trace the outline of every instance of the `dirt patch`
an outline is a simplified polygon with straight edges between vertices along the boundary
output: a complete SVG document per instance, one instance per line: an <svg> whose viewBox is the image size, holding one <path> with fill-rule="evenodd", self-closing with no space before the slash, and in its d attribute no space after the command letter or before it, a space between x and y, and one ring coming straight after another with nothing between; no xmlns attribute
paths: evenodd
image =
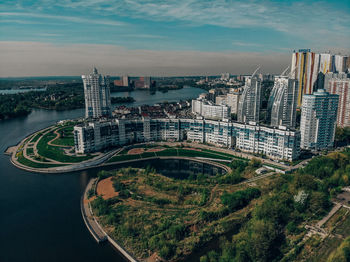
<svg viewBox="0 0 350 262"><path fill-rule="evenodd" d="M153 253L150 257L146 259L146 262L152 262L165 261L161 259L157 254L158 253Z"/></svg>
<svg viewBox="0 0 350 262"><path fill-rule="evenodd" d="M127 154L130 155L142 154L144 152L144 148L134 148L130 150L129 150Z"/></svg>
<svg viewBox="0 0 350 262"><path fill-rule="evenodd" d="M91 202L96 199L96 196L92 196L92 197L88 199L84 199L83 201L85 202L83 203L87 203Z"/></svg>
<svg viewBox="0 0 350 262"><path fill-rule="evenodd" d="M112 177L110 177L100 181L97 186L97 194L102 196L102 198L106 200L107 199L112 198L116 196L118 196L118 192L115 192L115 190L113 186Z"/></svg>
<svg viewBox="0 0 350 262"><path fill-rule="evenodd" d="M147 152L159 152L165 150L165 148L151 148L146 151Z"/></svg>

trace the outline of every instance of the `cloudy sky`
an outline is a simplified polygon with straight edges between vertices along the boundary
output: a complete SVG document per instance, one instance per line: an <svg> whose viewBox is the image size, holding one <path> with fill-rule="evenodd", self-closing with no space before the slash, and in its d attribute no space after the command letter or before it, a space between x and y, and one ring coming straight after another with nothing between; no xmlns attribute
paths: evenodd
<svg viewBox="0 0 350 262"><path fill-rule="evenodd" d="M282 71L290 62L292 50L302 48L308 48L320 52L328 51L345 54L350 53L350 0L325 1L261 0L232 1L226 0L209 1L205 0L161 0L157 1L143 0L41 0L31 1L1 0L0 5L0 77L13 76L66 75L81 75L95 65L102 72L114 75L196 75L217 74L221 72L249 73L261 64L263 72L277 73Z"/></svg>

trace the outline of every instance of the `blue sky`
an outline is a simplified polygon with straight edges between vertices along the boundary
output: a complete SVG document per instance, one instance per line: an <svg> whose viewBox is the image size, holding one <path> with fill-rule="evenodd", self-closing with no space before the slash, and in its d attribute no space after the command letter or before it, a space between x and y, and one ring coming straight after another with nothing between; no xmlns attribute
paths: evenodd
<svg viewBox="0 0 350 262"><path fill-rule="evenodd" d="M39 74L67 74L74 64L74 72L80 73L75 67L79 65L78 60L82 60L82 56L101 48L106 56L108 52L116 61L121 56L124 67L107 62L107 71L118 70L122 73L129 72L131 74L144 73L155 74L160 73L160 67L154 68L158 63L163 63L161 56L166 57L169 61L161 66L168 68L170 74L180 74L181 63L170 63L178 58L173 56L187 57L190 53L191 60L187 64L197 60L191 70L186 64L184 74L211 72L215 73L218 69L214 67L220 61L212 62L213 53L225 60L225 53L229 58L255 54L260 63L266 62L267 56L279 56L288 57L294 49L307 48L317 51L328 51L350 53L350 0L324 1L238 1L178 0L174 1L126 0L50 0L27 1L2 0L0 4L0 45L1 51L0 58L11 60L10 66L6 69L0 64L0 76L11 75L10 70L20 69L24 75ZM57 64L55 69L50 61L66 51L70 53L81 48L81 56L75 51L73 56L64 63L66 72ZM47 59L41 59L36 72L34 67L27 69L25 63L30 64L36 55L42 55L42 49L47 50ZM231 62L226 61L227 71L233 70L241 60L231 60ZM202 72L193 68L204 62L212 63L211 70L209 65ZM149 70L136 65L142 64L150 58ZM279 70L278 65L267 65L267 70ZM104 61L96 57L97 66L104 66ZM244 63L243 70L250 70L250 66ZM32 54L23 55L24 51ZM260 61L261 56L266 58ZM41 67L46 70L39 71ZM203 56L208 59L203 61ZM22 60L18 59L22 55Z"/></svg>

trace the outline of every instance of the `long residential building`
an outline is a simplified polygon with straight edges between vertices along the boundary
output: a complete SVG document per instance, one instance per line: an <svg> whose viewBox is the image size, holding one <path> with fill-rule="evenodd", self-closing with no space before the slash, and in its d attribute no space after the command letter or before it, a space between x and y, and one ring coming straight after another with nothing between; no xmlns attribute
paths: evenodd
<svg viewBox="0 0 350 262"><path fill-rule="evenodd" d="M92 121L82 125L78 125L74 127L74 133L75 149L77 153L87 153L101 150L105 148L121 146L140 142L161 141L192 141L200 143L206 143L221 147L231 148L235 148L245 152L260 154L264 154L272 159L287 160L291 161L298 158L300 151L300 132L284 128L278 128L246 124L228 121L221 121L198 119L159 119L142 118L138 119L114 119L102 121Z"/></svg>

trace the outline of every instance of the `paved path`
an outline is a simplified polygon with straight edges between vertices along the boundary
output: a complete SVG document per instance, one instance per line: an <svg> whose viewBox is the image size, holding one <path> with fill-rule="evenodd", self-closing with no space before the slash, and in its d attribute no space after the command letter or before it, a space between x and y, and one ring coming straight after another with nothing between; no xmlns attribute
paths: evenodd
<svg viewBox="0 0 350 262"><path fill-rule="evenodd" d="M93 216L89 205L89 201L87 196L88 192L93 186L97 180L96 178L90 180L84 192L83 196L81 200L81 210L84 221L88 229L98 243L108 240L106 235L99 227Z"/></svg>
<svg viewBox="0 0 350 262"><path fill-rule="evenodd" d="M337 203L327 215L321 220L315 225L320 228L335 214L342 206L340 203Z"/></svg>
<svg viewBox="0 0 350 262"><path fill-rule="evenodd" d="M91 189L94 184L97 180L97 178L95 178L90 180L84 192L84 194L81 201L82 201L81 206L81 210L84 221L88 229L98 243L108 240L127 260L131 262L140 262L130 254L122 245L118 243L108 235L100 225L94 216L88 201L87 197L87 193L89 189Z"/></svg>
<svg viewBox="0 0 350 262"><path fill-rule="evenodd" d="M243 181L237 184L242 184L254 182L258 180L272 176L276 174L275 172L271 172L269 173L268 173L254 177L247 180Z"/></svg>

